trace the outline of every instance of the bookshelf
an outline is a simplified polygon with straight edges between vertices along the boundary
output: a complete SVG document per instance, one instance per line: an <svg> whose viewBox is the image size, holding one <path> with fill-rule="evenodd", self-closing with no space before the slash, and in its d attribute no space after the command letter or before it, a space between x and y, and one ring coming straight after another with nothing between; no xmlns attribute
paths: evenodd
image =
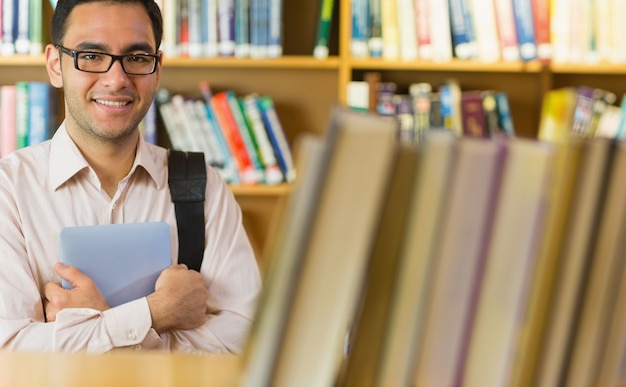
<svg viewBox="0 0 626 387"><path fill-rule="evenodd" d="M419 60L403 61L376 59L355 59L350 57L349 46L351 25L350 0L336 0L329 46L330 56L322 61L313 57L320 0L285 0L283 5L284 25L283 57L271 59L206 58L193 59L165 56L161 85L177 93L198 94L198 81L207 79L215 91L230 89L241 95L252 92L265 93L272 96L289 141L293 147L300 133L324 134L332 105L345 104L347 83L352 80L362 80L366 71L380 71L383 80L396 82L402 91L412 82L427 82L435 85L449 78L457 79L463 89L500 89L508 94L515 127L520 137L536 137L543 94L550 89L565 86L585 85L604 88L620 96L626 92L626 65L605 64L585 65L571 64L545 65L538 62L523 62L485 64L470 60L454 60L443 63ZM265 224L279 216L281 204L290 191L286 188L251 187L247 188L234 187L233 190L241 206L260 260L264 259L266 240L269 236ZM0 56L0 84L10 84L22 80L48 81L42 56ZM48 30L52 10L48 0L42 0L44 4L44 31ZM50 42L47 36L43 42Z"/></svg>

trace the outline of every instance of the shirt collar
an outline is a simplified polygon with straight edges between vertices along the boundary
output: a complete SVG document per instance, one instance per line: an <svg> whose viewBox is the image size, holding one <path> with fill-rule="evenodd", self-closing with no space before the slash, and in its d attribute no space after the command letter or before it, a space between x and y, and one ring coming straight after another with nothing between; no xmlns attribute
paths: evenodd
<svg viewBox="0 0 626 387"><path fill-rule="evenodd" d="M50 189L54 191L78 173L86 168L91 168L69 135L63 122L59 127L52 138L50 147L49 172ZM150 150L148 143L140 136L137 153L129 174L132 175L140 165L148 174L159 189L165 184L166 176L164 169L157 164L156 154Z"/></svg>

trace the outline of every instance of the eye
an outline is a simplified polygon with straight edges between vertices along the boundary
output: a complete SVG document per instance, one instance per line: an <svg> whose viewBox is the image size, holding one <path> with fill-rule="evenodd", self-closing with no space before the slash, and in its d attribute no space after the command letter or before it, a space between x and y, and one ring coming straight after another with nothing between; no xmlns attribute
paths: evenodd
<svg viewBox="0 0 626 387"><path fill-rule="evenodd" d="M84 61L102 61L103 59L103 55L99 53L91 52L78 52L77 56L79 60Z"/></svg>
<svg viewBox="0 0 626 387"><path fill-rule="evenodd" d="M148 62L152 59L151 58L145 54L131 54L126 57L129 62L140 64Z"/></svg>

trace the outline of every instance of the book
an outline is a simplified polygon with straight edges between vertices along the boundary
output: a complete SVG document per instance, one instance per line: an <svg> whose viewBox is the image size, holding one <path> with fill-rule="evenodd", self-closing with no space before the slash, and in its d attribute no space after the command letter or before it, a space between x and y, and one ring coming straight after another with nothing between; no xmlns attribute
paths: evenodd
<svg viewBox="0 0 626 387"><path fill-rule="evenodd" d="M566 63L570 62L570 31L573 27L571 15L573 9L569 0L552 0L550 4L550 39L552 46L552 61L555 63Z"/></svg>
<svg viewBox="0 0 626 387"><path fill-rule="evenodd" d="M313 57L320 59L326 59L329 55L329 43L333 14L334 0L320 0L319 16L315 41L315 46L313 52Z"/></svg>
<svg viewBox="0 0 626 387"><path fill-rule="evenodd" d="M350 9L351 15L351 25L350 48L350 55L355 58L361 58L369 56L368 49L368 41L370 33L369 16L369 0L352 0Z"/></svg>
<svg viewBox="0 0 626 387"><path fill-rule="evenodd" d="M229 104L227 95L224 91L214 94L211 98L210 105L223 136L228 145L231 156L234 158L241 184L258 184L261 180L261 176L258 171L249 154L241 132L238 128Z"/></svg>
<svg viewBox="0 0 626 387"><path fill-rule="evenodd" d="M483 109L483 92L479 90L466 90L461 93L460 107L462 124L462 132L464 136L483 137L489 137L490 135L487 130L487 126L484 107Z"/></svg>
<svg viewBox="0 0 626 387"><path fill-rule="evenodd" d="M378 223L385 192L396 152L396 122L389 118L339 109L333 112L325 143L327 153L322 158L328 162L323 167L321 180L317 188L318 198L313 205L314 215L301 256L291 257L301 262L298 277L284 280L297 285L286 290L290 295L289 306L283 323L276 324L281 328L279 342L266 344L277 348L269 353L255 352L255 341L264 337L256 334L251 339L250 355L247 359L244 378L251 384L258 385L289 386L306 384L331 385L337 374L346 330L356 310L360 289L363 283L369 248ZM278 302L274 305L262 305L260 311L274 315L282 303ZM263 321L262 316L255 323Z"/></svg>
<svg viewBox="0 0 626 387"><path fill-rule="evenodd" d="M467 360L462 373L462 384L474 386L504 385L510 382L518 341L518 333L525 314L532 275L536 265L536 255L539 244L538 238L544 229L545 217L544 199L548 180L552 175L554 151L552 145L528 139L514 138L507 140L508 153L496 205L492 233L488 244L480 292L477 296L475 316L468 343Z"/></svg>
<svg viewBox="0 0 626 387"><path fill-rule="evenodd" d="M203 27L201 23L202 11L202 0L188 0L187 14L188 43L187 47L189 58L198 58L203 56L203 43L202 39Z"/></svg>
<svg viewBox="0 0 626 387"><path fill-rule="evenodd" d="M575 88L567 87L556 89L548 90L543 97L539 121L538 138L541 140L555 142L565 141L570 137L577 100L577 93Z"/></svg>
<svg viewBox="0 0 626 387"><path fill-rule="evenodd" d="M44 141L50 139L60 122L58 114L58 107L59 95L49 82L37 82L33 81L28 83L28 112L29 116L28 123L28 137L26 141L28 145L36 144Z"/></svg>
<svg viewBox="0 0 626 387"><path fill-rule="evenodd" d="M566 384L573 387L590 385L595 382L602 358L602 349L606 344L606 334L609 328L610 316L614 307L615 295L618 288L619 275L623 264L625 251L622 237L625 230L626 218L626 202L623 198L623 193L626 188L626 158L622 147L616 147L616 143L612 142L610 152L605 193L601 199L600 217L597 224L597 235L587 268L588 276L582 296L582 302L569 355L569 359L565 379Z"/></svg>
<svg viewBox="0 0 626 387"><path fill-rule="evenodd" d="M235 0L218 0L217 14L218 28L218 55L227 57L234 56L235 52Z"/></svg>
<svg viewBox="0 0 626 387"><path fill-rule="evenodd" d="M255 137L258 148L259 157L265 171L265 180L266 184L277 184L284 181L284 177L265 127L261 114L258 102L259 96L255 93L245 95L239 99L242 109L244 117L248 121L248 126Z"/></svg>
<svg viewBox="0 0 626 387"><path fill-rule="evenodd" d="M30 55L41 55L43 52L43 2L35 1L30 1L29 4L29 52Z"/></svg>
<svg viewBox="0 0 626 387"><path fill-rule="evenodd" d="M250 0L234 0L235 13L234 16L235 28L234 39L235 45L234 52L234 56L240 58L245 58L249 56L250 52L249 13L250 15Z"/></svg>
<svg viewBox="0 0 626 387"><path fill-rule="evenodd" d="M430 130L430 122L432 86L429 83L423 82L413 83L409 85L409 93L411 97L413 116L414 114L414 126L415 138L418 143L422 141L426 131Z"/></svg>
<svg viewBox="0 0 626 387"><path fill-rule="evenodd" d="M517 37L517 33L515 29L515 22L511 0L494 0L494 7L501 54L502 59L507 62L514 62L519 60L519 49Z"/></svg>
<svg viewBox="0 0 626 387"><path fill-rule="evenodd" d="M29 81L19 81L15 83L16 89L15 117L16 145L17 149L23 148L28 146L29 126L30 126L29 119Z"/></svg>
<svg viewBox="0 0 626 387"><path fill-rule="evenodd" d="M114 307L148 295L154 292L156 281L162 271L172 264L170 244L170 226L164 222L147 222L145 223L131 223L79 226L66 227L61 230L59 258L61 262L77 268L92 279L109 306ZM72 285L62 278L62 288L72 289Z"/></svg>
<svg viewBox="0 0 626 387"><path fill-rule="evenodd" d="M269 30L270 6L269 0L250 0L250 54L251 58L267 58L269 55Z"/></svg>
<svg viewBox="0 0 626 387"><path fill-rule="evenodd" d="M432 55L432 60L436 62L449 62L452 58L452 38L450 30L450 11L447 1L435 0L429 0L428 6L428 10L430 17L430 40Z"/></svg>
<svg viewBox="0 0 626 387"><path fill-rule="evenodd" d="M400 35L397 5L396 0L381 0L381 16L382 38L382 58L390 60L395 60L399 58L400 51L399 50Z"/></svg>
<svg viewBox="0 0 626 387"><path fill-rule="evenodd" d="M189 150L190 145L188 142L188 137L184 130L184 125L177 111L171 102L172 96L168 89L162 88L157 91L155 98L157 106L172 147L177 150Z"/></svg>
<svg viewBox="0 0 626 387"><path fill-rule="evenodd" d="M0 4L2 7L2 40L0 43L0 55L5 56L10 56L15 54L15 40L17 36L18 0L3 0Z"/></svg>
<svg viewBox="0 0 626 387"><path fill-rule="evenodd" d="M369 23L370 27L368 43L369 56L373 58L381 58L383 55L383 50L382 19L382 0L369 0Z"/></svg>
<svg viewBox="0 0 626 387"><path fill-rule="evenodd" d="M453 164L457 146L457 138L447 130L432 130L425 133L419 149L417 176L413 178L412 199L406 209L406 215L404 235L390 304L382 350L380 354L374 381L379 386L401 386L410 385L413 375L416 353L423 339L423 330L427 301L430 296L433 269L435 264L435 253L439 247L442 215L447 203L446 192L449 192Z"/></svg>
<svg viewBox="0 0 626 387"><path fill-rule="evenodd" d="M472 19L472 11L470 7L470 0L448 0L450 21L449 23L451 30L451 39L452 49L455 56L460 59L473 59L476 55L476 45L474 29L475 26ZM439 22L439 20L434 22Z"/></svg>
<svg viewBox="0 0 626 387"><path fill-rule="evenodd" d="M498 128L506 135L513 138L516 134L508 99L508 94L503 91L496 91L495 93L497 116L498 114Z"/></svg>
<svg viewBox="0 0 626 387"><path fill-rule="evenodd" d="M412 104L412 97L407 94L395 94L392 99L395 111L395 116L399 123L399 133L398 137L400 142L413 143L417 143L414 120L414 116Z"/></svg>
<svg viewBox="0 0 626 387"><path fill-rule="evenodd" d="M544 230L541 234L541 240L537 255L537 264L531 286L528 305L528 311L523 319L515 365L512 375L511 387L525 387L533 384L540 357L541 346L546 328L560 267L569 263L562 260L568 225L571 221L571 214L573 210L573 200L580 164L583 146L581 139L572 137L567 142L555 144L555 160L552 178L550 179L545 201L546 213Z"/></svg>
<svg viewBox="0 0 626 387"><path fill-rule="evenodd" d="M384 201L381 217L368 260L364 284L358 309L350 329L350 340L346 358L337 383L342 386L374 386L375 378L384 345L394 286L400 263L400 252L405 238L411 238L405 232L405 225L408 215L406 210L410 203L419 164L419 151L416 144L401 144L398 149Z"/></svg>
<svg viewBox="0 0 626 387"><path fill-rule="evenodd" d="M189 31L189 6L190 0L181 0L176 3L176 28L175 26L176 38L175 42L176 48L176 55L183 57L189 57L189 38L190 40Z"/></svg>
<svg viewBox="0 0 626 387"><path fill-rule="evenodd" d="M458 81L451 79L447 79L438 88L441 109L441 113L443 122L443 127L451 131L459 136L463 135L463 126L461 110L461 100L462 92Z"/></svg>
<svg viewBox="0 0 626 387"><path fill-rule="evenodd" d="M480 289L487 251L487 242L492 234L492 227L498 195L507 153L507 149L502 142L466 137L459 140L452 169L452 175L442 216L438 247L434 253L430 296L424 314L423 339L415 363L415 372L411 385L433 386L438 385L457 385L465 362L468 338L471 332L477 296Z"/></svg>
<svg viewBox="0 0 626 387"><path fill-rule="evenodd" d="M517 35L520 59L525 62L533 60L537 58L537 45L534 28L533 19L531 0L512 0L513 4L513 11L516 31Z"/></svg>
<svg viewBox="0 0 626 387"><path fill-rule="evenodd" d="M349 108L359 111L367 112L369 109L369 86L368 82L364 81L353 81L348 82L346 94L346 103Z"/></svg>
<svg viewBox="0 0 626 387"><path fill-rule="evenodd" d="M217 4L217 0L203 0L202 3L202 20L201 18L203 29L203 52L205 57L216 57L218 54L218 27Z"/></svg>
<svg viewBox="0 0 626 387"><path fill-rule="evenodd" d="M544 63L548 63L552 57L552 50L550 16L550 0L531 0L531 4L533 19L534 34L535 34L537 50L537 59Z"/></svg>
<svg viewBox="0 0 626 387"><path fill-rule="evenodd" d="M367 81L369 91L368 106L368 112L377 112L378 108L378 90L382 75L379 71L369 71L364 74L363 78L366 83Z"/></svg>
<svg viewBox="0 0 626 387"><path fill-rule="evenodd" d="M418 55L421 60L428 60L432 59L431 30L430 11L430 0L414 0L415 6L416 31L417 35Z"/></svg>
<svg viewBox="0 0 626 387"><path fill-rule="evenodd" d="M271 0L269 8L269 32L267 53L268 51L268 57L273 58L281 57L283 52L283 0Z"/></svg>
<svg viewBox="0 0 626 387"><path fill-rule="evenodd" d="M403 60L414 60L418 58L418 48L414 0L399 0L396 8L398 27L398 32L399 58Z"/></svg>
<svg viewBox="0 0 626 387"><path fill-rule="evenodd" d="M476 46L476 51L475 58L479 61L487 63L499 62L501 58L500 39L498 33L498 28L496 20L496 14L494 1L470 0L470 11L473 23Z"/></svg>
<svg viewBox="0 0 626 387"><path fill-rule="evenodd" d="M609 168L609 154L610 142L605 139L585 139L582 143L582 151L579 170L576 179L569 220L560 261L566 263L561 265L555 284L542 340L534 383L537 387L548 387L564 384L563 379L572 337L578 317L579 300L583 296L582 292L587 270L588 263L597 231L600 204L604 195L605 175Z"/></svg>
<svg viewBox="0 0 626 387"><path fill-rule="evenodd" d="M17 0L13 3L17 8L17 22L14 46L15 46L15 53L25 55L30 53L30 9L29 0Z"/></svg>
<svg viewBox="0 0 626 387"><path fill-rule="evenodd" d="M162 48L165 55L167 56L174 57L178 55L178 24L179 26L178 15L179 10L178 7L179 3L173 0L164 0L162 8L163 28Z"/></svg>
<svg viewBox="0 0 626 387"><path fill-rule="evenodd" d="M258 103L268 136L272 144L280 167L287 183L292 183L296 178L296 171L294 166L292 152L286 137L285 132L276 110L273 99L267 95L259 96Z"/></svg>

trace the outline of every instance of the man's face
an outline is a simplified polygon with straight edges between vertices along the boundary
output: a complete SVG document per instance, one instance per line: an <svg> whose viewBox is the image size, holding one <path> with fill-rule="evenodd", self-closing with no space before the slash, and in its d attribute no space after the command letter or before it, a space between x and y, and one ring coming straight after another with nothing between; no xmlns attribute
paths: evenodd
<svg viewBox="0 0 626 387"><path fill-rule="evenodd" d="M123 70L120 61L115 61L107 73L88 73L77 70L74 66L73 57L52 49L50 56L60 55L60 75L55 78L51 73L51 81L56 87L63 85L66 103L66 125L70 133L104 141L117 141L126 138L134 132L145 115L158 88L160 75L160 61L154 74L146 75L128 75ZM70 50L81 51L94 51L117 55L136 53L154 54L156 46L150 20L144 8L139 4L125 4L97 2L78 5L71 13L67 21L67 29L62 45ZM48 66L57 62L48 60Z"/></svg>

